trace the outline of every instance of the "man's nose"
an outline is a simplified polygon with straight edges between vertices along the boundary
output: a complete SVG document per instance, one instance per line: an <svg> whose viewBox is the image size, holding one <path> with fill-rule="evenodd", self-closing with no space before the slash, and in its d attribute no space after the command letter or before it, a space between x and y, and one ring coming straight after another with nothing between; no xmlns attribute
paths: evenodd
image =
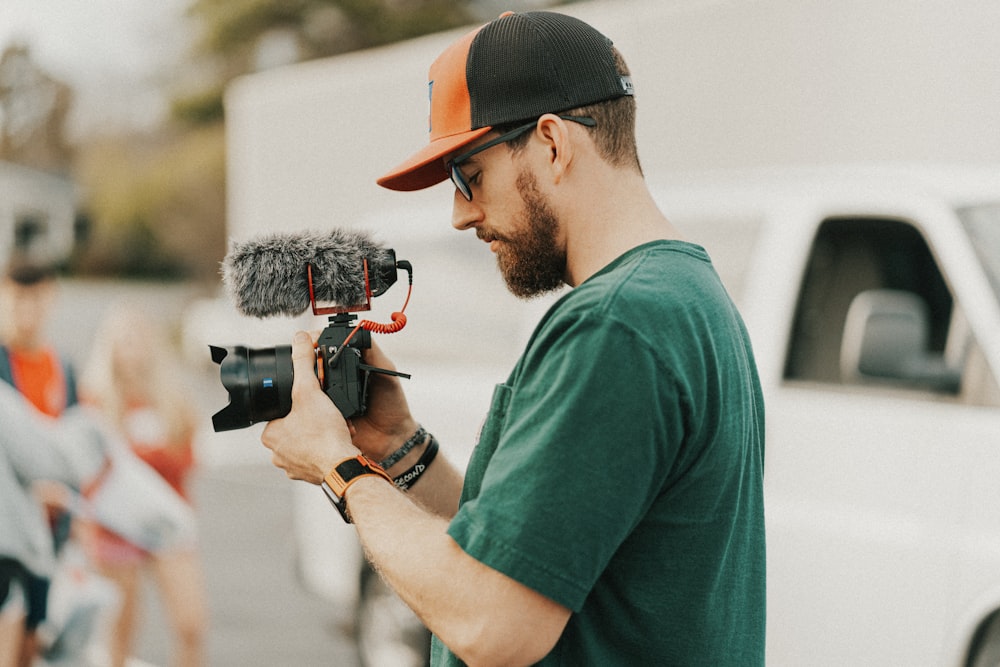
<svg viewBox="0 0 1000 667"><path fill-rule="evenodd" d="M453 213L452 224L455 229L462 231L473 228L482 221L482 210L472 201L467 200L456 187L453 202Z"/></svg>

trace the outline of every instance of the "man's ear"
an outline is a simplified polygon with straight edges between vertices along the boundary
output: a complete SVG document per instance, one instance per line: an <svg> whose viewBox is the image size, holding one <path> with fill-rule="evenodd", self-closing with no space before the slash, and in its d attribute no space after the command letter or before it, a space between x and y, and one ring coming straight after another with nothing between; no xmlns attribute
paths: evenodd
<svg viewBox="0 0 1000 667"><path fill-rule="evenodd" d="M554 183L558 183L565 175L572 163L574 155L573 137L570 132L569 123L553 114L547 114L539 118L537 130L546 152L546 163L552 175Z"/></svg>

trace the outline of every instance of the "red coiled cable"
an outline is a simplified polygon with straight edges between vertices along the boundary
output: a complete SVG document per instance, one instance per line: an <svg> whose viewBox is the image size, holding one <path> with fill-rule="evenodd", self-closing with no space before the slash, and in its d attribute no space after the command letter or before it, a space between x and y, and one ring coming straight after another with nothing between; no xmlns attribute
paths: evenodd
<svg viewBox="0 0 1000 667"><path fill-rule="evenodd" d="M410 299L412 291L412 282L410 282L406 298L400 311L391 313L391 323L381 323L368 320L361 320L345 339L341 347L346 347L349 342L360 328L372 332L382 334L389 334L398 332L406 326L407 319L404 313Z"/></svg>

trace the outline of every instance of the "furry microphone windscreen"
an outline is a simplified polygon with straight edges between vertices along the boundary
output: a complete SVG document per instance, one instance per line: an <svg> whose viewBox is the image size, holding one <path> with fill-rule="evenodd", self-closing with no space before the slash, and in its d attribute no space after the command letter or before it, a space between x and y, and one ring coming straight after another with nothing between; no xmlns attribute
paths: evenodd
<svg viewBox="0 0 1000 667"><path fill-rule="evenodd" d="M366 301L363 261L367 257L372 291L376 294L388 287L379 268L394 261L394 253L375 243L367 233L355 230L335 230L324 232L274 233L234 245L222 264L223 280L239 311L245 315L261 318L280 315L297 316L310 307L307 264L313 266L313 284L316 301L344 306L358 305Z"/></svg>

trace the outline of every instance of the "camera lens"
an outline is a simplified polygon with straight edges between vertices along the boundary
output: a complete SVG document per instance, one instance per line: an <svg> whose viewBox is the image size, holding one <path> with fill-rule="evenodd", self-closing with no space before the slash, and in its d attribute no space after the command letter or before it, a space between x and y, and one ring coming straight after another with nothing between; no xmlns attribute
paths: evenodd
<svg viewBox="0 0 1000 667"><path fill-rule="evenodd" d="M212 417L214 430L218 432L248 427L256 423L284 417L291 410L291 394L293 375L290 345L256 349L239 346L227 348L210 346L212 360L220 365L220 375L222 383L229 393L230 403Z"/></svg>

